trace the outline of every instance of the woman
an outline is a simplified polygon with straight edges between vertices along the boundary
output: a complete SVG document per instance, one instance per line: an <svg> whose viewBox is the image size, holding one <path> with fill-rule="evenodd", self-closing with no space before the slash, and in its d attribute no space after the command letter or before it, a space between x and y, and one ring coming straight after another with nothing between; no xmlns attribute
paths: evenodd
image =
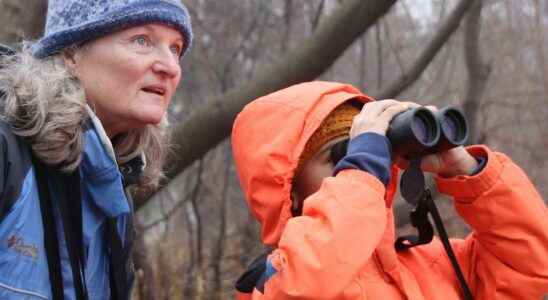
<svg viewBox="0 0 548 300"><path fill-rule="evenodd" d="M132 203L125 191L125 187L154 188L161 177L166 147L166 110L181 77L180 61L190 46L192 39L191 23L186 8L177 0L114 0L110 1L50 0L44 37L32 46L24 45L22 51L1 60L0 89L5 92L0 133L0 299L129 299L133 276L130 251L132 242Z"/></svg>

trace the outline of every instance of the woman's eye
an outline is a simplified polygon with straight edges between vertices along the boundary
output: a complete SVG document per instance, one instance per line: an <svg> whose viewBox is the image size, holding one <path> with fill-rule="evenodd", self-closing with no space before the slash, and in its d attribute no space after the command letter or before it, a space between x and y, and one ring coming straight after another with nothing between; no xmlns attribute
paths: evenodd
<svg viewBox="0 0 548 300"><path fill-rule="evenodd" d="M170 49L174 55L175 54L176 56L180 56L181 54L181 47L177 45L173 45L175 46L171 46Z"/></svg>
<svg viewBox="0 0 548 300"><path fill-rule="evenodd" d="M142 36L142 35L134 38L133 42L139 45L140 46L148 47L150 45L149 41L146 36Z"/></svg>

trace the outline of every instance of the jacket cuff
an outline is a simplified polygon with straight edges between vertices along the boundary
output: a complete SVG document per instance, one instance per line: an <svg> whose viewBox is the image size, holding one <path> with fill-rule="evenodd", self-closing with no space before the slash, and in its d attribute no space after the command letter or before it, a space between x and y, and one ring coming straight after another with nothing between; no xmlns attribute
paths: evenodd
<svg viewBox="0 0 548 300"><path fill-rule="evenodd" d="M491 188L497 182L503 167L502 163L497 158L494 152L484 145L476 145L465 148L469 153L476 158L480 157L486 159L485 166L477 174L471 175L463 175L447 178L436 176L436 181L438 189L441 193L455 197L456 200L462 202L471 202Z"/></svg>
<svg viewBox="0 0 548 300"><path fill-rule="evenodd" d="M346 156L335 166L333 173L335 175L342 170L347 169L356 169L365 171L375 176L386 186L390 180L391 162L391 146L389 140L385 136L375 133L367 132L359 135L349 141L347 152Z"/></svg>

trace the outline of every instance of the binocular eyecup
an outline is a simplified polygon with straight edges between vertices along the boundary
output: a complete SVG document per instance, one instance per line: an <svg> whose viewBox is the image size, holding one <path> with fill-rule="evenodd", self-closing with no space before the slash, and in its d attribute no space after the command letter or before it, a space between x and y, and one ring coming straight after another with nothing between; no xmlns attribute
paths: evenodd
<svg viewBox="0 0 548 300"><path fill-rule="evenodd" d="M449 106L435 112L423 107L413 108L401 113L394 117L390 124L386 134L391 143L392 147L393 155L408 158L416 157L447 150L457 146L465 144L469 135L468 123L463 113L456 108Z"/></svg>

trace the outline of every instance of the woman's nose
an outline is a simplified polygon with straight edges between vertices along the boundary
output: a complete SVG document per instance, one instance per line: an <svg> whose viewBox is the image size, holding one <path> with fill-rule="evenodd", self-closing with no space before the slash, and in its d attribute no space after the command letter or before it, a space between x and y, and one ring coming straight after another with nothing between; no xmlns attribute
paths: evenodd
<svg viewBox="0 0 548 300"><path fill-rule="evenodd" d="M161 74L164 76L171 78L178 76L180 72L180 66L179 61L176 56L170 51L159 51L160 53L159 57L154 63L152 67L154 72Z"/></svg>

